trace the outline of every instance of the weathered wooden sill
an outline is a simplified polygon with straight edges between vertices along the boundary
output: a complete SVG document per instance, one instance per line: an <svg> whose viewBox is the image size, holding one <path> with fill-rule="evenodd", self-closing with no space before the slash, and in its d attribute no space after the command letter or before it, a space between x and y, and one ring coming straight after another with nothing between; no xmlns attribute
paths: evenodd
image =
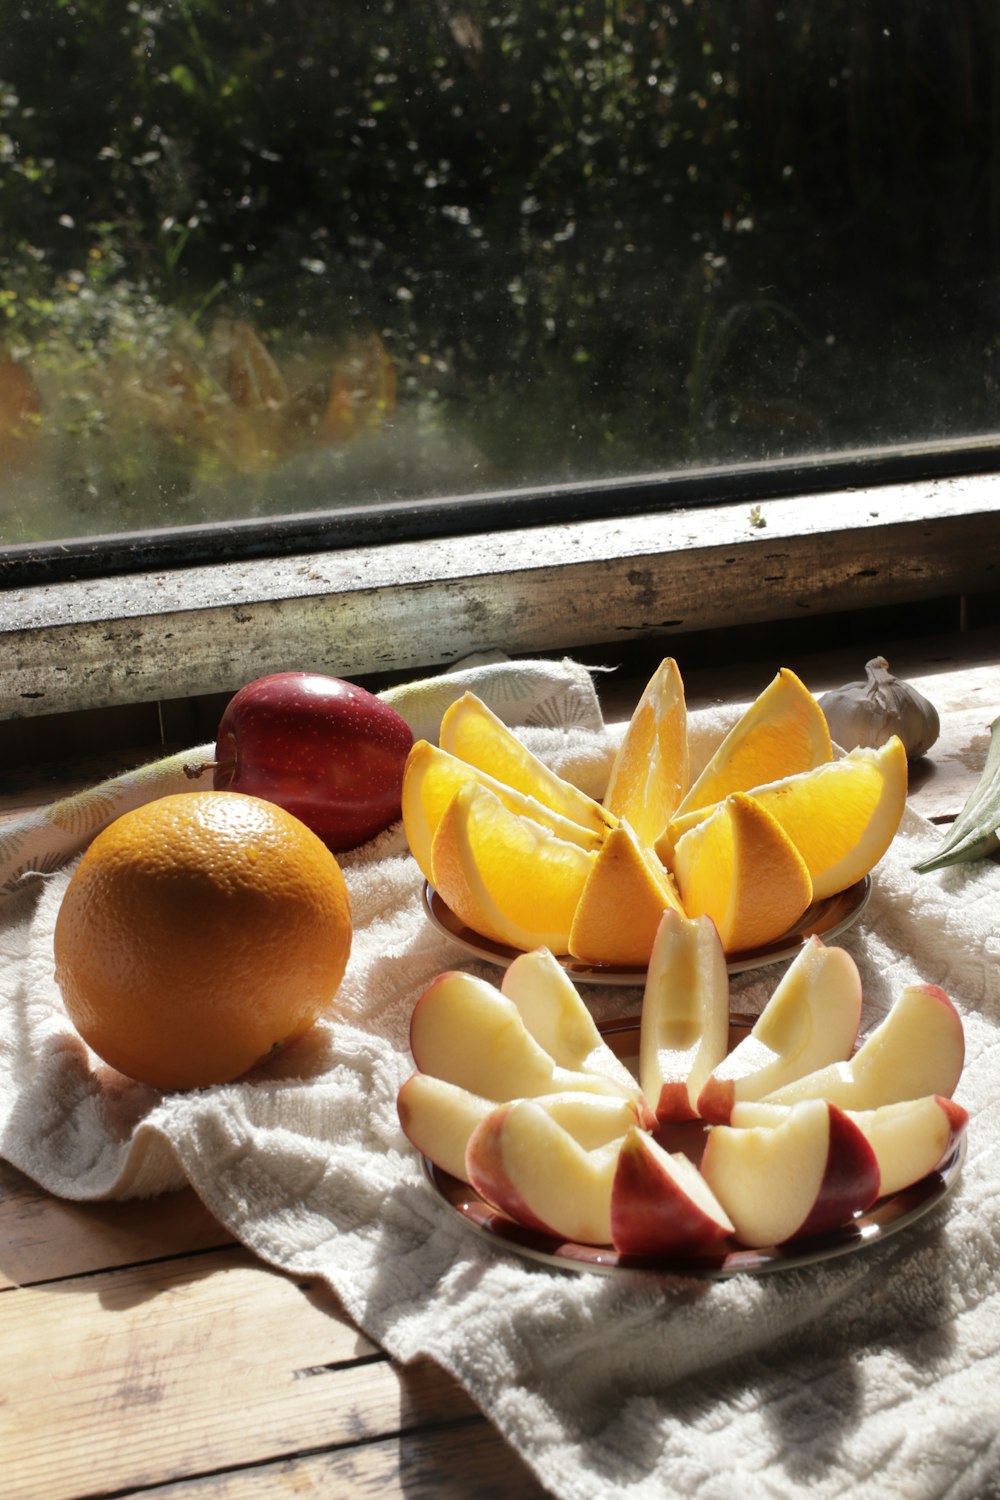
<svg viewBox="0 0 1000 1500"><path fill-rule="evenodd" d="M0 721L227 692L257 674L294 664L353 677L428 669L482 649L500 647L514 654L664 638L767 621L802 621L839 612L998 592L1000 580L1000 479L988 474L771 500L751 509L746 503L458 537L18 589L0 595Z"/></svg>

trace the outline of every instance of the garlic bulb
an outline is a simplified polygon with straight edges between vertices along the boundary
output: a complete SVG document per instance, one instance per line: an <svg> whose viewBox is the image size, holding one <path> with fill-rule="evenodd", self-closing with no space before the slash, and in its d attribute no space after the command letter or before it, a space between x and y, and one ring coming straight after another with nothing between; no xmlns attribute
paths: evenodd
<svg viewBox="0 0 1000 1500"><path fill-rule="evenodd" d="M825 694L819 700L834 741L846 751L860 746L878 748L894 735L899 735L909 759L914 759L926 753L939 737L940 725L938 713L930 701L910 685L893 677L884 658L876 657L866 664L866 682L853 682Z"/></svg>

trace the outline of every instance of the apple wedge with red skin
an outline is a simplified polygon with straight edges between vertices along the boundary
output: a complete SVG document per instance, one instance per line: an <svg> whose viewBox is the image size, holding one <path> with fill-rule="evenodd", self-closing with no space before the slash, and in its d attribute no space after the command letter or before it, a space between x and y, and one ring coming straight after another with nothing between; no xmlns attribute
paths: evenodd
<svg viewBox="0 0 1000 1500"><path fill-rule="evenodd" d="M765 1096L770 1102L789 1104L812 1098L825 1098L845 1110L862 1111L931 1094L951 1098L964 1067L965 1045L961 1018L947 994L936 985L913 984L902 991L879 1026L871 1032L849 1060L832 1063L773 1090Z"/></svg>
<svg viewBox="0 0 1000 1500"><path fill-rule="evenodd" d="M564 1068L531 1036L513 1002L488 982L462 971L447 971L436 978L417 1000L410 1022L410 1048L417 1069L497 1102L568 1091L586 1091L629 1099L642 1109L644 1102L638 1086L627 1074L623 1080L605 1075Z"/></svg>
<svg viewBox="0 0 1000 1500"><path fill-rule="evenodd" d="M703 1084L697 1098L697 1114L710 1123L725 1123L737 1101L758 1099L816 1069L849 1056L857 1036L862 1004L862 982L855 962L844 949L826 946L818 936L811 936L790 964L748 1035L720 1062Z"/></svg>
<svg viewBox="0 0 1000 1500"><path fill-rule="evenodd" d="M734 1226L702 1175L684 1154L667 1152L652 1136L633 1127L622 1142L611 1191L611 1236L614 1247L621 1253L657 1257L696 1257L716 1252L733 1236Z"/></svg>
<svg viewBox="0 0 1000 1500"><path fill-rule="evenodd" d="M521 1225L563 1240L598 1246L611 1244L611 1194L621 1141L614 1141L593 1151L586 1151L535 1100L522 1098L496 1107L473 1131L466 1150L466 1180L485 1201Z"/></svg>
<svg viewBox="0 0 1000 1500"><path fill-rule="evenodd" d="M729 978L725 955L715 925L707 915L693 920L672 909L666 909L659 923L650 958L643 997L640 1031L639 1082L660 1124L697 1119L697 1100L707 1079L725 1058L729 1032Z"/></svg>
<svg viewBox="0 0 1000 1500"><path fill-rule="evenodd" d="M429 1074L414 1073L401 1086L396 1101L401 1128L413 1146L433 1163L456 1178L467 1182L465 1163L467 1145L476 1126L497 1107L497 1103ZM637 1106L627 1098L580 1091L539 1096L534 1100L588 1152L625 1136L638 1120Z"/></svg>
<svg viewBox="0 0 1000 1500"><path fill-rule="evenodd" d="M872 1205L881 1190L876 1155L860 1130L840 1109L822 1099L810 1099L792 1108L783 1122L772 1128L739 1128L724 1125L711 1127L701 1162L701 1173L733 1224L738 1242L749 1248L762 1248L824 1233L840 1227Z"/></svg>
<svg viewBox="0 0 1000 1500"><path fill-rule="evenodd" d="M389 705L357 685L317 673L293 671L270 674L248 683L233 696L222 714L217 731L213 783L215 789L243 792L276 803L311 828L335 854L362 845L400 818L403 771L413 736L404 719Z"/></svg>
<svg viewBox="0 0 1000 1500"><path fill-rule="evenodd" d="M920 1098L888 1104L869 1110L844 1112L863 1134L875 1153L880 1175L880 1195L884 1196L901 1191L936 1170L951 1152L967 1126L969 1113L952 1099L929 1095ZM783 1122L793 1106L758 1102L747 1102L734 1106L730 1123L735 1127L775 1127Z"/></svg>
<svg viewBox="0 0 1000 1500"><path fill-rule="evenodd" d="M640 1113L639 1123L652 1127L655 1122L644 1097L626 1066L615 1054L601 1035L594 1020L569 977L549 949L540 948L517 956L505 971L500 986L500 992L515 1005L528 1032L561 1068L610 1080L635 1100Z"/></svg>

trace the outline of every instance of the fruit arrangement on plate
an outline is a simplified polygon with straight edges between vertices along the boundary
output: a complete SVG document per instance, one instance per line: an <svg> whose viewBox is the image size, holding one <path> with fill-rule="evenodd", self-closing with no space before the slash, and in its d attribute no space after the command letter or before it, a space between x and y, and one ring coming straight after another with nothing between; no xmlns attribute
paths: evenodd
<svg viewBox="0 0 1000 1500"><path fill-rule="evenodd" d="M507 968L499 988L465 971L443 972L422 995L413 1010L410 1039L416 1070L399 1089L398 1110L403 1132L420 1153L511 1221L560 1241L613 1248L626 1256L696 1259L730 1247L772 1247L809 1239L849 1225L878 1201L925 1179L956 1149L969 1117L952 1096L965 1062L962 1020L943 990L919 983L903 989L880 1024L860 1041L861 981L849 953L811 937L789 965L750 1031L732 1045L728 970L715 923L666 909L650 957L640 1020L636 1077L605 1040L564 969L545 947L522 954Z"/></svg>
<svg viewBox="0 0 1000 1500"><path fill-rule="evenodd" d="M760 949L795 928L814 904L836 896L862 880L884 854L896 832L905 806L908 759L899 738L836 757L823 711L796 674L783 668L745 711L699 773L692 778L683 680L675 661L667 657L647 684L615 755L604 799L598 802L552 772L475 696L467 693L447 710L436 745L419 739L408 753L403 779L402 817L411 850L429 886L466 928L490 941L524 953L540 947L591 965L646 966L663 910L711 918L729 958Z"/></svg>

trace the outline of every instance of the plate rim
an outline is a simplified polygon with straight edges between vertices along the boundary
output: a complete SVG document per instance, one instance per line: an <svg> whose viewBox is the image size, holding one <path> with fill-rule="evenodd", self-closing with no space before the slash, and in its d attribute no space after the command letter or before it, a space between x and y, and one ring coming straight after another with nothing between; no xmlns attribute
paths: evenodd
<svg viewBox="0 0 1000 1500"><path fill-rule="evenodd" d="M770 943L748 953L737 954L727 959L728 973L735 974L780 962L793 957L814 933L827 942L838 936L857 921L868 904L872 891L872 877L870 872L845 889L810 905L798 923ZM462 923L427 879L423 883L423 903L425 915L440 933L481 961L505 968L523 951L487 938ZM646 966L589 965L565 955L556 955L557 961L574 982L639 987L645 984ZM829 922L823 922L824 914L835 913L842 908L842 914Z"/></svg>
<svg viewBox="0 0 1000 1500"><path fill-rule="evenodd" d="M520 1225L494 1210L469 1187L421 1156L424 1171L433 1191L463 1223L496 1248L557 1270L608 1275L634 1273L647 1276L721 1280L740 1274L768 1274L805 1267L871 1248L910 1226L940 1205L958 1182L968 1147L964 1131L939 1167L917 1183L879 1200L868 1210L837 1230L783 1247L735 1248L719 1256L680 1258L621 1254L609 1246L596 1247L558 1239Z"/></svg>
<svg viewBox="0 0 1000 1500"><path fill-rule="evenodd" d="M882 1198L835 1230L785 1245L753 1248L739 1246L703 1257L659 1257L619 1253L609 1246L592 1246L566 1240L521 1225L491 1207L474 1189L420 1154L425 1177L438 1198L466 1225L495 1248L556 1270L608 1275L635 1273L647 1276L721 1280L740 1274L769 1274L815 1264L873 1247L918 1221L942 1203L958 1182L967 1152L967 1133L964 1129L938 1168L916 1182ZM626 1014L597 1024L602 1035L639 1033L640 1017ZM730 1026L748 1030L755 1018L731 1011Z"/></svg>

